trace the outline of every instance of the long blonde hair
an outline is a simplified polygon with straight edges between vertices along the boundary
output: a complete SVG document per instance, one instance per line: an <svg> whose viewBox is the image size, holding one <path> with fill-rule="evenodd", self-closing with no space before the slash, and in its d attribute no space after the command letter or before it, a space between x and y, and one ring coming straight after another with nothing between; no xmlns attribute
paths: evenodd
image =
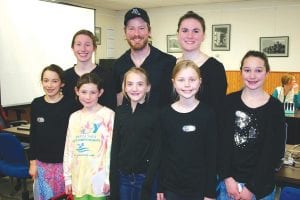
<svg viewBox="0 0 300 200"><path fill-rule="evenodd" d="M134 73L144 77L147 85L148 87L150 84L149 78L148 74L145 69L144 69L140 67L131 67L124 75L123 81L122 84L122 92L124 97L128 100L130 100L130 99L126 93L125 91L125 87L128 75L132 73ZM150 93L149 91L146 95L145 100L146 101L150 100L149 99Z"/></svg>

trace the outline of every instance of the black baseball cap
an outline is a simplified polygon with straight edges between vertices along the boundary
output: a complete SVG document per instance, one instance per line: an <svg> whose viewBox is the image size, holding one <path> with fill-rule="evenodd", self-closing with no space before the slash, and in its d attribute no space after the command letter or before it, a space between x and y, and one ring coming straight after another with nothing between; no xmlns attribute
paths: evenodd
<svg viewBox="0 0 300 200"><path fill-rule="evenodd" d="M147 13L144 9L140 8L136 8L136 7L131 9L125 14L124 21L124 25L126 26L128 21L134 18L139 17L143 19L144 21L150 25L150 21L149 17Z"/></svg>

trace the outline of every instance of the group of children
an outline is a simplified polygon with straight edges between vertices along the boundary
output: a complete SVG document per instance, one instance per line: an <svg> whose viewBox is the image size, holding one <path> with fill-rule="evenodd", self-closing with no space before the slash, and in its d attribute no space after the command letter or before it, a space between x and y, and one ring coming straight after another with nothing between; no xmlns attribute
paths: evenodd
<svg viewBox="0 0 300 200"><path fill-rule="evenodd" d="M134 188L135 199L151 199L155 194L153 184L158 180L157 199L193 199L214 198L216 191L216 144L217 132L215 114L211 108L195 97L201 85L200 69L191 61L185 60L177 63L173 70L172 79L177 98L175 102L161 111L148 105L147 98L151 86L146 73L142 68L132 68L124 75L123 92L130 102L119 107L114 111L98 103L98 98L105 92L97 75L88 73L81 76L76 87L76 93L83 108L71 114L69 121L67 120L71 110L69 102L60 92L63 86L62 69L55 65L51 65L43 70L41 80L45 95L32 101L31 130L31 152L30 173L34 180L36 196L40 199L46 199L64 192L73 194L80 199L104 199L111 191L111 199L130 199L131 188ZM254 192L256 198L272 199L274 195L274 170L283 150L284 130L284 117L282 105L263 90L264 81L270 69L266 56L262 52L250 51L244 57L241 64L241 73L245 86L242 90L227 96L222 150L223 155L219 175L221 179L219 199L254 199ZM67 137L65 132L68 123Z"/></svg>
<svg viewBox="0 0 300 200"><path fill-rule="evenodd" d="M64 193L73 194L75 199L84 200L94 199L101 200L108 196L115 200L142 199L172 200L227 199L274 199L275 184L274 175L278 162L282 157L285 143L284 112L282 104L264 91L263 86L270 68L267 58L262 52L250 51L242 58L240 69L244 85L242 89L227 96L220 116L216 116L216 111L197 96L203 82L198 64L188 59L179 60L173 69L172 78L175 99L172 104L159 108L147 103L151 86L147 72L141 67L130 68L124 75L122 90L124 96L128 101L114 110L99 102L99 98L106 94L104 84L96 73L91 72L99 67L88 62L94 49L94 44L83 33L73 37L72 47L78 61L77 65L65 73L59 66L51 65L42 70L41 81L45 95L34 99L31 106L31 125L30 174L34 180L34 194L36 199L44 200ZM81 74L74 86L77 99L82 106L75 105L72 95L61 92L65 85L65 77L71 77L75 71Z"/></svg>

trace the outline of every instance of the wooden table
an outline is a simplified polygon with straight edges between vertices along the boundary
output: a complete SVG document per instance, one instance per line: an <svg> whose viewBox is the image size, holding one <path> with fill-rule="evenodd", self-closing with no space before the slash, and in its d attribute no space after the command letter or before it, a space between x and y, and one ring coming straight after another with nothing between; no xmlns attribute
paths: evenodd
<svg viewBox="0 0 300 200"><path fill-rule="evenodd" d="M14 127L12 127L3 129L2 132L6 132L11 133L17 136L28 137L29 137L30 133L30 131L28 130L22 130L18 129L18 126Z"/></svg>
<svg viewBox="0 0 300 200"><path fill-rule="evenodd" d="M30 131L28 130L22 130L18 129L18 126L14 127L13 127L2 129L1 133L2 132L5 132L10 133L16 135L18 139L22 142L24 142L28 143L30 140Z"/></svg>
<svg viewBox="0 0 300 200"><path fill-rule="evenodd" d="M300 168L299 166L297 167L287 165L283 165L280 170L276 173L276 181L278 186L289 186L296 187L300 188ZM288 153L294 146L295 145L286 145L286 153ZM299 151L300 153L300 150Z"/></svg>
<svg viewBox="0 0 300 200"><path fill-rule="evenodd" d="M279 171L276 175L276 180L278 185L283 186L288 186L299 187L300 189L300 168L298 168L291 166L284 165Z"/></svg>

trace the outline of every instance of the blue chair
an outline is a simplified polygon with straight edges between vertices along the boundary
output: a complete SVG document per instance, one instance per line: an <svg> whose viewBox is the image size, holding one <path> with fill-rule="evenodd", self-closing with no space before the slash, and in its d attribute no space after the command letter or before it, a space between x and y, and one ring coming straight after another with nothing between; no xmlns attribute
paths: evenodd
<svg viewBox="0 0 300 200"><path fill-rule="evenodd" d="M30 176L28 172L29 170L29 165L28 160L25 154L24 148L18 139L14 135L7 133L0 133L0 174L11 177L11 178L15 177L16 178L21 179L23 187L22 196L22 200L28 200L29 198L29 193L27 189L26 183L26 179L31 177Z"/></svg>
<svg viewBox="0 0 300 200"><path fill-rule="evenodd" d="M300 198L300 189L291 187L284 187L281 192L280 195L280 200L299 200Z"/></svg>

